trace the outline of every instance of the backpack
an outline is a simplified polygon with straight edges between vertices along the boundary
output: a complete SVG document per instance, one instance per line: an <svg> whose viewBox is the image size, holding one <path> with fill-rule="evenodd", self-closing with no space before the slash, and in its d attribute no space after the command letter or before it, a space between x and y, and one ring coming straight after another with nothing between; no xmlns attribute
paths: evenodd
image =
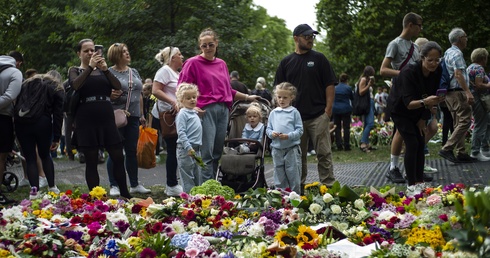
<svg viewBox="0 0 490 258"><path fill-rule="evenodd" d="M442 58L441 63L440 61L439 65L442 69L442 75L440 80L439 87L441 89L448 89L450 85L450 83L454 76L454 73L451 77L449 74L449 70L448 72L446 61L445 58Z"/></svg>
<svg viewBox="0 0 490 258"><path fill-rule="evenodd" d="M16 122L27 123L34 123L45 113L45 109L49 98L48 93L49 88L48 83L43 83L43 79L39 77L34 77L36 78L26 80L22 85L21 91L15 102L14 111L14 119Z"/></svg>
<svg viewBox="0 0 490 258"><path fill-rule="evenodd" d="M65 96L63 106L63 111L67 113L69 115L75 115L80 99L80 96L78 91L77 91L70 85L69 80L66 80L63 84L63 86L65 90ZM78 75L81 73L81 69L77 69Z"/></svg>

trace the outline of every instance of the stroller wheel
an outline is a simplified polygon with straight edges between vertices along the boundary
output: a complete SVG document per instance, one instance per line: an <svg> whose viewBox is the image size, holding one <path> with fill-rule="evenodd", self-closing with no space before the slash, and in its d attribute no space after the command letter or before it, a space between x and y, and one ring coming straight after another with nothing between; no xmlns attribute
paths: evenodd
<svg viewBox="0 0 490 258"><path fill-rule="evenodd" d="M12 192L16 190L18 188L19 180L18 178L14 173L6 171L7 172L4 172L2 184L6 190L6 192Z"/></svg>

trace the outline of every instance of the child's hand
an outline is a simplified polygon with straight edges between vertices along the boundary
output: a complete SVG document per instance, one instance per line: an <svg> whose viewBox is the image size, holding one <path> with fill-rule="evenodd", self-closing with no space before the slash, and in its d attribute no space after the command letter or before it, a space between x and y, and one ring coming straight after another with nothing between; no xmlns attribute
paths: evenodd
<svg viewBox="0 0 490 258"><path fill-rule="evenodd" d="M188 152L188 156L194 157L196 153L194 149L192 147Z"/></svg>
<svg viewBox="0 0 490 258"><path fill-rule="evenodd" d="M276 132L273 131L272 134L273 139L274 138L279 137L280 133Z"/></svg>
<svg viewBox="0 0 490 258"><path fill-rule="evenodd" d="M288 135L289 134L285 134L281 133L279 135L279 139L283 140L287 140L289 138Z"/></svg>

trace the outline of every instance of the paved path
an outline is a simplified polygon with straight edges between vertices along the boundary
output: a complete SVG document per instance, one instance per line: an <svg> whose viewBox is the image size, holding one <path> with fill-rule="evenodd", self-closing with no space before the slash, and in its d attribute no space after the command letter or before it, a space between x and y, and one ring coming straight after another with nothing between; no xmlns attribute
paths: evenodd
<svg viewBox="0 0 490 258"><path fill-rule="evenodd" d="M490 162L481 162L462 164L454 164L443 159L436 159L428 161L431 166L437 168L439 172L432 174L434 178L433 185L445 185L451 183L464 183L468 185L478 184L485 185L490 185ZM386 172L389 168L389 162L365 162L367 163L334 164L334 173L336 178L341 184L345 184L351 186L374 186L378 187L388 184L392 184L385 176ZM61 184L86 185L84 173L85 169L85 164L81 164L76 161L72 161L55 159L56 183ZM139 176L140 183L146 186L161 185L165 185L166 180L164 164L159 164L155 168L149 169L139 169ZM318 181L317 165L309 162L308 167L309 174L307 179L307 183ZM102 186L109 186L106 167L105 163L98 166ZM265 164L265 174L268 184L272 185L273 168L271 164ZM8 170L14 172L22 178L22 169L20 165L15 165Z"/></svg>

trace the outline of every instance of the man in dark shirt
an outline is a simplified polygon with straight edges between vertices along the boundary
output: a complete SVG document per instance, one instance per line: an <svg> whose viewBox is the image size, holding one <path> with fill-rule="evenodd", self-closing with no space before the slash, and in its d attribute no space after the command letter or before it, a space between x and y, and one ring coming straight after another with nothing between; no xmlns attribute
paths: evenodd
<svg viewBox="0 0 490 258"><path fill-rule="evenodd" d="M231 84L232 88L240 92L245 94L249 94L249 91L246 85L239 81L239 73L236 71L232 71L230 74Z"/></svg>
<svg viewBox="0 0 490 258"><path fill-rule="evenodd" d="M284 82L288 82L294 85L297 89L297 94L294 105L300 113L303 121L304 132L301 138L302 166L301 184L304 186L307 175L307 158L308 143L311 138L315 150L317 154L318 164L318 170L320 182L328 187L332 186L335 180L333 170L329 121L332 116L332 109L334 101L335 91L334 85L338 83L332 68L326 57L321 53L312 50L314 38L319 33L306 24L301 24L296 27L293 32L293 36L295 43L295 52L285 57L280 63L276 73L274 85Z"/></svg>

